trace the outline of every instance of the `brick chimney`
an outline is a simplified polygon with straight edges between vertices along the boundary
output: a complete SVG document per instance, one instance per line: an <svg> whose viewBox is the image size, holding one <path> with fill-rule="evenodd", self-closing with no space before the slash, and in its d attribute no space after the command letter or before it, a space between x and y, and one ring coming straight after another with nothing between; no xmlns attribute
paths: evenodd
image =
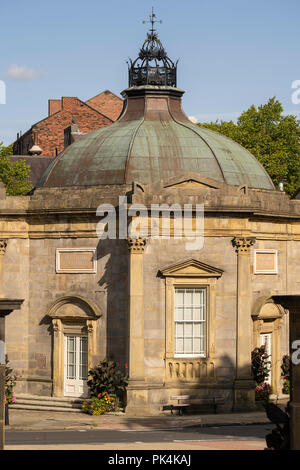
<svg viewBox="0 0 300 470"><path fill-rule="evenodd" d="M48 116L50 116L55 113L61 110L61 99L49 99L48 102Z"/></svg>

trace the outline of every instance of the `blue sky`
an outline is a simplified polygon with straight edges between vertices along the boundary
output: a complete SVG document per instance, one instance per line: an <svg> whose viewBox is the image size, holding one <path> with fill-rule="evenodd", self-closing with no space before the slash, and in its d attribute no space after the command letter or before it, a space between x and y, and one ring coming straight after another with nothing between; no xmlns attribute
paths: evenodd
<svg viewBox="0 0 300 470"><path fill-rule="evenodd" d="M300 79L300 41L299 28L300 0L188 0L184 1L174 0L105 0L53 0L48 2L39 0L0 0L0 80L6 84L6 104L0 104L0 138L6 145L15 140L17 132L25 132L32 124L47 116L48 99L66 96L78 96L83 101L108 88L117 94L127 87L127 57L135 58L145 37L147 26L141 22L147 18L153 5L158 18L164 21L156 27L170 58L179 59L178 70L178 86L186 91L182 102L187 115L197 117L200 122L214 120L218 118L226 120L234 119L252 104L260 105L275 95L282 103L286 112L300 116L300 106L292 103L292 82Z"/></svg>

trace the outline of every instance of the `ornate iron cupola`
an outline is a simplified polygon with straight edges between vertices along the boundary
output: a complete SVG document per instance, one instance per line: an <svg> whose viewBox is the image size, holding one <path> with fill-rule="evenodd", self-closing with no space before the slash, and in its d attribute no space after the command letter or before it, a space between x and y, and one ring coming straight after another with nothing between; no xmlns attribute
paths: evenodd
<svg viewBox="0 0 300 470"><path fill-rule="evenodd" d="M150 21L143 21L143 23L150 22L152 27L148 33L136 60L133 61L129 58L129 87L147 85L176 87L177 61L175 64L167 55L167 53L162 44L154 27L155 23L161 21L157 20L152 7L152 13L150 16Z"/></svg>

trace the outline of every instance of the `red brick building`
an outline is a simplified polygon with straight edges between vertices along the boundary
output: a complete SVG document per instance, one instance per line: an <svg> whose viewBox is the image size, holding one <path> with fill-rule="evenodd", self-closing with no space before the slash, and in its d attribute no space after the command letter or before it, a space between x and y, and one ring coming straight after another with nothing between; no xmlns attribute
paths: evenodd
<svg viewBox="0 0 300 470"><path fill-rule="evenodd" d="M114 121L116 121L120 115L122 111L123 107L123 100L119 98L119 97L108 90L105 91L86 101L86 103Z"/></svg>
<svg viewBox="0 0 300 470"><path fill-rule="evenodd" d="M60 153L64 148L64 130L72 124L72 120L76 122L79 132L83 133L87 133L104 126L109 125L119 117L123 108L123 100L107 90L84 102L76 97L63 97L60 99L50 99L48 102L48 116L34 125L14 142L13 151L13 155L28 155L31 148L34 145L38 146L42 151L41 155L54 156Z"/></svg>

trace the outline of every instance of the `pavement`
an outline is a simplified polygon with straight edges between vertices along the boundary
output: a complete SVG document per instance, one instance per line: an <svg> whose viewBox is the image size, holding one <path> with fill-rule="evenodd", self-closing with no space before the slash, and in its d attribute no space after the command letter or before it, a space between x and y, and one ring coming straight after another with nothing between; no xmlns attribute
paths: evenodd
<svg viewBox="0 0 300 470"><path fill-rule="evenodd" d="M199 426L197 427L236 425L259 424L270 423L264 411L259 411L239 413L196 414L188 414L181 416L168 414L162 416L140 417L136 417L126 416L126 413L112 414L107 414L99 416L94 416L83 413L65 412L9 409L9 424L5 430L14 431L61 430L113 429L130 430L167 429L175 427L188 427Z"/></svg>
<svg viewBox="0 0 300 470"><path fill-rule="evenodd" d="M6 431L37 431L74 430L83 431L92 429L133 431L138 430L142 431L153 430L170 430L174 428L203 427L260 424L271 424L265 413L260 411L239 413L198 414L182 415L170 415L146 417L129 417L125 413L115 414L108 414L100 416L93 416L82 413L9 409L9 416L10 424L5 427ZM263 450L266 446L263 440L214 440L206 441L200 439L196 441L168 442L156 442L148 443L144 442L120 443L85 444L43 445L39 444L33 445L6 445L4 450L128 450L165 450Z"/></svg>

